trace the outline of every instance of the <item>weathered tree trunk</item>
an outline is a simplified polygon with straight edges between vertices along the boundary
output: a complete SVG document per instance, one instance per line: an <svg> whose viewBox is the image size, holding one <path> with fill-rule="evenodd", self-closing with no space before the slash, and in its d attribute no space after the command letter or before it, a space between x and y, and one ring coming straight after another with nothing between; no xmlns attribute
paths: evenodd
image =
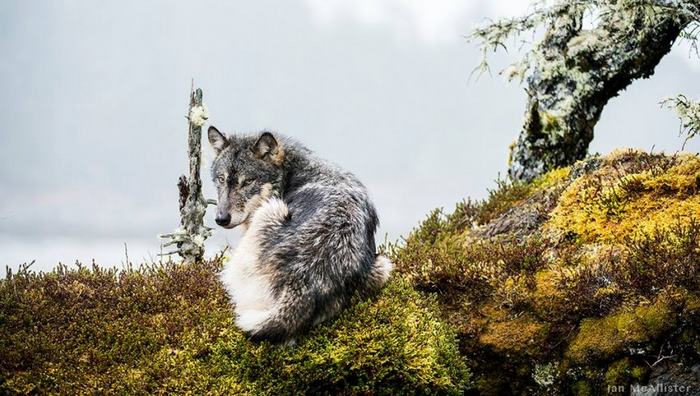
<svg viewBox="0 0 700 396"><path fill-rule="evenodd" d="M180 227L173 233L161 235L162 238L171 239L165 246L176 245L178 250L167 254L178 253L185 261L190 262L201 261L204 255L204 242L211 234L211 228L204 226L203 220L208 202L204 198L202 192L202 184L200 176L201 156L201 134L202 126L208 117L207 111L202 99L203 95L201 89L191 91L188 117L189 121L188 147L189 169L189 177L182 175L178 181L180 217L181 215Z"/></svg>
<svg viewBox="0 0 700 396"><path fill-rule="evenodd" d="M583 12L572 4L567 12L562 12L559 17L551 20L544 38L532 51L529 58L530 73L526 79L528 100L523 128L517 141L512 148L509 164L509 175L516 180L530 180L553 168L569 165L585 157L596 125L607 102L636 79L650 77L662 57L668 53L677 37L690 21L688 17L649 6L636 6L624 12L611 11L599 17L597 25L592 29L582 29Z"/></svg>

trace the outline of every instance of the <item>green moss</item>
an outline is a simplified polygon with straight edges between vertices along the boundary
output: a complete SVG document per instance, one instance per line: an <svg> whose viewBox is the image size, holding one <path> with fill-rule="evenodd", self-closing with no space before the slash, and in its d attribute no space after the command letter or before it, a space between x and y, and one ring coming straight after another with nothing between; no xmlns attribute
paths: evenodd
<svg viewBox="0 0 700 396"><path fill-rule="evenodd" d="M214 262L192 265L169 265L120 272L98 268L67 270L63 267L47 275L23 271L0 282L0 349L3 353L0 369L0 393L28 392L73 394L90 393L150 394L157 393L230 394L282 394L292 389L302 393L367 393L409 392L458 394L468 387L470 375L458 351L455 332L439 318L435 300L413 290L407 282L395 278L376 298L358 302L335 320L320 326L292 346L251 343L233 324L231 309L216 276L221 263Z"/></svg>
<svg viewBox="0 0 700 396"><path fill-rule="evenodd" d="M637 306L634 310L609 315L599 319L586 319L582 321L579 332L570 344L566 356L576 362L582 363L591 361L609 359L622 354L627 348L655 340L676 326L679 307L678 296L668 289L665 293L659 295L654 304Z"/></svg>
<svg viewBox="0 0 700 396"><path fill-rule="evenodd" d="M594 387L588 381L584 380L579 380L574 383L571 387L571 393L576 396L592 396L597 394Z"/></svg>
<svg viewBox="0 0 700 396"><path fill-rule="evenodd" d="M302 393L337 392L362 393L372 391L383 393L407 391L457 393L466 387L469 376L456 348L455 336L435 315L433 302L407 287L405 282L395 281L386 288L376 300L362 302L347 311L337 320L314 331L293 347L280 347L267 344L251 345L233 329L212 345L213 354L207 364L213 368L231 365L231 356L239 356L231 370L255 393L280 394L291 388Z"/></svg>
<svg viewBox="0 0 700 396"><path fill-rule="evenodd" d="M648 372L648 368L639 364L635 364L629 357L625 357L614 362L609 366L605 374L605 385L608 387L623 387L628 389L631 384L641 382Z"/></svg>

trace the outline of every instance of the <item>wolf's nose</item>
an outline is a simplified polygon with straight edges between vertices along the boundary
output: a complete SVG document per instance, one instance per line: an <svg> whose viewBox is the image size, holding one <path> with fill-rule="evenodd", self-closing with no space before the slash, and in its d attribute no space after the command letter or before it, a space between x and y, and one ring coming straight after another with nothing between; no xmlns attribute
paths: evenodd
<svg viewBox="0 0 700 396"><path fill-rule="evenodd" d="M226 226L230 223L231 219L231 218L230 214L226 213L228 214L220 215L220 214L216 216L215 221L218 225L222 226Z"/></svg>

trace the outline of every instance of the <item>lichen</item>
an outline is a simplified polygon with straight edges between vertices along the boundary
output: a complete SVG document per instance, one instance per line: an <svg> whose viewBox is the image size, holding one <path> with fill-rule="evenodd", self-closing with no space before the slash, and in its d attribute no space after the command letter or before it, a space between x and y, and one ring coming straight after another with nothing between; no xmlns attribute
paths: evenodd
<svg viewBox="0 0 700 396"><path fill-rule="evenodd" d="M201 105L197 106L193 106L190 110L188 117L191 124L197 127L202 127L206 122L209 118L209 113L206 104L202 103Z"/></svg>
<svg viewBox="0 0 700 396"><path fill-rule="evenodd" d="M537 37L521 59L502 72L509 80L515 79L525 83L528 96L526 116L521 132L514 149L510 151L509 175L518 180L529 181L549 170L570 164L585 157L596 125L607 102L636 79L648 77L663 57L670 51L672 43L679 37L686 39L696 46L699 28L700 8L695 0L682 0L670 2L654 0L616 1L572 1L559 0L536 2L525 16L492 21L475 29L471 37L480 43L482 58L475 71L483 72L489 69L488 54L507 47L508 39L530 32ZM687 121L689 114L695 114L688 101L677 102ZM693 121L683 125L693 125Z"/></svg>
<svg viewBox="0 0 700 396"><path fill-rule="evenodd" d="M700 133L700 101L694 101L682 94L672 98L667 98L661 102L663 105L674 110L678 116L681 122L681 133L685 133L686 137L683 146L684 149L686 143Z"/></svg>
<svg viewBox="0 0 700 396"><path fill-rule="evenodd" d="M539 386L544 388L548 388L552 386L555 382L558 376L558 362L551 362L544 364L536 364L532 375L535 382Z"/></svg>

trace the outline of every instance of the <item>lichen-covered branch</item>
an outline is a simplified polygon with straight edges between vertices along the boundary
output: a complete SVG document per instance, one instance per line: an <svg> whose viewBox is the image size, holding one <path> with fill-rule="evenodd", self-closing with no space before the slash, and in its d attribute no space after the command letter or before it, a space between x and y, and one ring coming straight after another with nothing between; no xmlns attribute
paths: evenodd
<svg viewBox="0 0 700 396"><path fill-rule="evenodd" d="M180 227L171 233L161 235L161 238L170 240L164 246L176 245L178 249L167 254L178 253L185 261L190 262L201 261L204 255L204 242L211 234L211 228L205 226L203 220L208 202L202 195L202 184L200 176L201 154L201 128L208 118L208 111L202 100L203 96L201 89L197 89L191 92L188 117L189 123L188 146L189 170L189 177L182 175L178 181L180 215L181 215Z"/></svg>
<svg viewBox="0 0 700 396"><path fill-rule="evenodd" d="M475 31L473 37L481 41L481 47L484 54L504 46L508 37L543 26L546 31L540 41L517 63L508 69L508 78L519 78L525 82L528 99L523 129L512 148L509 164L509 176L519 180L530 180L553 168L569 165L585 156L593 136L594 128L606 103L636 79L651 77L657 64L670 50L677 37L696 39L700 9L697 0L591 0L571 1L559 0L552 5L536 4L531 14L520 18L501 20ZM480 66L481 71L489 68L485 57Z"/></svg>
<svg viewBox="0 0 700 396"><path fill-rule="evenodd" d="M681 122L681 134L685 134L686 136L682 149L684 149L687 142L691 139L700 134L700 101L694 101L682 94L672 98L668 98L662 101L662 105L668 108L675 110Z"/></svg>

